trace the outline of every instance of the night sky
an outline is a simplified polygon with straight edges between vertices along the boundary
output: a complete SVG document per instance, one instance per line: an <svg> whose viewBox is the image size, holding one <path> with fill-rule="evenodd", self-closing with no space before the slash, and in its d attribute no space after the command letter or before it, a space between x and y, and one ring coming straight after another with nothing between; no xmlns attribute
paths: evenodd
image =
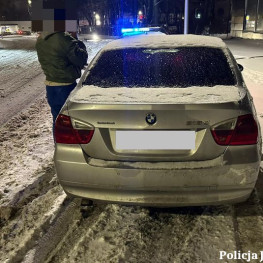
<svg viewBox="0 0 263 263"><path fill-rule="evenodd" d="M28 7L27 0L0 0L0 20L30 20L30 16L28 12Z"/></svg>

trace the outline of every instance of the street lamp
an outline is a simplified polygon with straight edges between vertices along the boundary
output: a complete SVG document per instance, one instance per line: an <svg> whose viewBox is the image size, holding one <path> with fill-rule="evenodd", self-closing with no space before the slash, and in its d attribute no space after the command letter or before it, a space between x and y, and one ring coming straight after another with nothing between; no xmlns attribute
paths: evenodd
<svg viewBox="0 0 263 263"><path fill-rule="evenodd" d="M185 0L185 4L184 15L184 34L188 34L188 26L189 18L188 20L189 6L189 0Z"/></svg>
<svg viewBox="0 0 263 263"><path fill-rule="evenodd" d="M31 11L30 10L32 6L32 0L28 0L27 3L28 1L27 10L29 15L31 16Z"/></svg>

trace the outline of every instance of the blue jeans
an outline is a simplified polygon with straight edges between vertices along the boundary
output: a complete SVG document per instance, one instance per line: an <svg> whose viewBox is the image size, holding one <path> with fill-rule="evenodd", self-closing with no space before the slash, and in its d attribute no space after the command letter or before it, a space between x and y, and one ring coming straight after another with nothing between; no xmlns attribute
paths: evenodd
<svg viewBox="0 0 263 263"><path fill-rule="evenodd" d="M76 87L77 83L72 83L74 84L63 86L46 86L46 92L48 104L49 104L51 108L51 112L53 117L53 132L54 130L55 121L60 111L68 97L72 90Z"/></svg>

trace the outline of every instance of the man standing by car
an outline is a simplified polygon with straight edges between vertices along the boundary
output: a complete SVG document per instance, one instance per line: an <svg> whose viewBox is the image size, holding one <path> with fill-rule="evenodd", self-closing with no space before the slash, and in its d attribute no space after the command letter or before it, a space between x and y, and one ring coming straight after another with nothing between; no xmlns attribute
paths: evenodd
<svg viewBox="0 0 263 263"><path fill-rule="evenodd" d="M46 77L46 82L45 80L47 99L51 108L51 112L53 116L53 129L56 118L70 93L77 85L76 81L81 75L81 70L87 62L88 55L84 43L78 40L75 32L71 33L60 31L53 32L41 32L37 40L36 47L38 58L39 61Z"/></svg>

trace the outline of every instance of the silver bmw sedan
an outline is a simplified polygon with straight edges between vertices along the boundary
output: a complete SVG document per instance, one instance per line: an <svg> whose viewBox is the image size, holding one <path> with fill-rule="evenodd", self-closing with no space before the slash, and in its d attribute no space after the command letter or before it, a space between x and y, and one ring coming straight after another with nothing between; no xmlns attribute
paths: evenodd
<svg viewBox="0 0 263 263"><path fill-rule="evenodd" d="M60 183L67 194L91 200L162 207L204 205L241 202L247 199L255 186L260 166L261 152L261 133L252 99L241 75L241 66L237 64L232 54L221 39L213 37L189 35L140 35L110 42L100 51L87 68L76 88L71 94L56 120L55 131L56 146L55 153L55 166Z"/></svg>

